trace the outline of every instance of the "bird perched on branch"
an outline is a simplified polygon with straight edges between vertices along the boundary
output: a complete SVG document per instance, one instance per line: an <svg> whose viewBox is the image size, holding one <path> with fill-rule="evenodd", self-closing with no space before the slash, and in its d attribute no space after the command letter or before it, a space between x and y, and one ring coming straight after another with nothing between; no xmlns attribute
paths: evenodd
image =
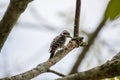
<svg viewBox="0 0 120 80"><path fill-rule="evenodd" d="M58 48L63 48L66 40L66 38L73 38L69 35L71 34L67 31L65 29L62 33L54 38L50 46L50 51L51 55L50 53L50 59L53 58L55 53Z"/></svg>

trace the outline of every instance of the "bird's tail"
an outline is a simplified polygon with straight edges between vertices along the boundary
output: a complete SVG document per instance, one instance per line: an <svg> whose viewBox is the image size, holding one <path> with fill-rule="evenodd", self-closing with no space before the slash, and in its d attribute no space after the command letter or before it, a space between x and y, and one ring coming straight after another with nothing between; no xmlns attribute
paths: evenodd
<svg viewBox="0 0 120 80"><path fill-rule="evenodd" d="M53 58L55 53L55 49L54 49L50 50L51 55L50 53L50 58L49 59Z"/></svg>

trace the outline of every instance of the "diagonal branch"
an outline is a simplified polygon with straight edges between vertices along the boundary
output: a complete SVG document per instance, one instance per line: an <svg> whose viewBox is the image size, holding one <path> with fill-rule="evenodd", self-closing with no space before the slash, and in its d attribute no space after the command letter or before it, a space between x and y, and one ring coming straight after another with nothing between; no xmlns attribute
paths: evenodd
<svg viewBox="0 0 120 80"><path fill-rule="evenodd" d="M34 68L30 70L20 74L10 77L8 77L1 79L0 80L29 80L43 73L47 72L50 67L54 65L58 62L66 55L72 50L78 46L78 45L75 40L71 40L67 45L66 47L61 50L55 53L57 54L54 56L55 57L45 62L40 64Z"/></svg>
<svg viewBox="0 0 120 80"><path fill-rule="evenodd" d="M74 28L74 37L78 37L79 35L79 24L80 20L79 22L80 16L81 4L81 0L77 0L76 3L76 10L75 15Z"/></svg>
<svg viewBox="0 0 120 80"><path fill-rule="evenodd" d="M62 78L56 79L57 80L99 80L105 78L111 78L116 76L120 76L120 52L111 59L113 60L108 61L102 65L100 66L98 66L87 71L77 73L70 75L67 76Z"/></svg>
<svg viewBox="0 0 120 80"><path fill-rule="evenodd" d="M62 77L65 77L65 75L63 75L63 74L50 69L49 68L47 72L50 72Z"/></svg>
<svg viewBox="0 0 120 80"><path fill-rule="evenodd" d="M10 0L9 6L8 7L5 13L5 14L0 22L0 52L1 50L1 49L3 46L11 30L17 21L19 17L21 14L22 13L23 13L27 6L29 2L33 1L31 0Z"/></svg>

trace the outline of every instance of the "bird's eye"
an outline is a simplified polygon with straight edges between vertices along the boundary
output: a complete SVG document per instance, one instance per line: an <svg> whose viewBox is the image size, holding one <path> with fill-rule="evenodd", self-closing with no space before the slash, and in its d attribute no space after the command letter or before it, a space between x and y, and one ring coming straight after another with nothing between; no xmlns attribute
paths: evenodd
<svg viewBox="0 0 120 80"><path fill-rule="evenodd" d="M68 31L64 30L62 33L62 35L70 35Z"/></svg>
<svg viewBox="0 0 120 80"><path fill-rule="evenodd" d="M69 33L62 33L65 35L69 35Z"/></svg>

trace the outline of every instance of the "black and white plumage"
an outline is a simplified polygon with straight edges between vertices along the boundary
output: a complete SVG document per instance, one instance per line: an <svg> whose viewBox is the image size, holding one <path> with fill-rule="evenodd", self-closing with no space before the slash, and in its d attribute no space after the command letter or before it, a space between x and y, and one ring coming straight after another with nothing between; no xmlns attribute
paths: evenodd
<svg viewBox="0 0 120 80"><path fill-rule="evenodd" d="M53 58L55 53L58 48L62 48L64 45L67 37L72 38L70 35L71 34L67 31L65 29L62 33L54 38L50 46L50 51L51 55L50 53L50 59Z"/></svg>

